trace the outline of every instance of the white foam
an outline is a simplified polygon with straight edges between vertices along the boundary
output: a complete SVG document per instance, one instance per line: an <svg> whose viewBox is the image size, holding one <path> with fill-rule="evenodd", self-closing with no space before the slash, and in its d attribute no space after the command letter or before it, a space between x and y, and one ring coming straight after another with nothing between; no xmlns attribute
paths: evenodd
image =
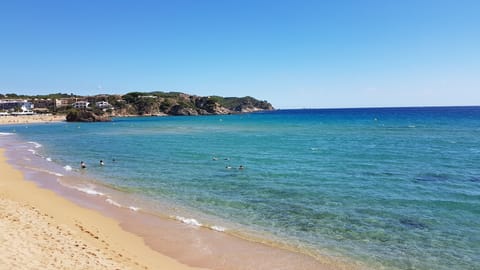
<svg viewBox="0 0 480 270"><path fill-rule="evenodd" d="M102 196L106 195L104 193L97 191L93 189L82 187L73 187L77 190L85 193L91 195Z"/></svg>
<svg viewBox="0 0 480 270"><path fill-rule="evenodd" d="M27 151L28 151L35 155L36 153L36 151L32 149L28 149Z"/></svg>
<svg viewBox="0 0 480 270"><path fill-rule="evenodd" d="M223 232L227 229L225 228L220 226L214 225L215 226L211 226L210 228L215 231L222 232Z"/></svg>
<svg viewBox="0 0 480 270"><path fill-rule="evenodd" d="M0 136L5 136L12 135L15 133L12 133L0 132Z"/></svg>
<svg viewBox="0 0 480 270"><path fill-rule="evenodd" d="M37 171L47 173L47 174L54 175L59 177L63 177L64 175L59 173L43 169L31 167L24 167L26 168Z"/></svg>
<svg viewBox="0 0 480 270"><path fill-rule="evenodd" d="M53 160L49 157L48 157L45 159L49 162L51 162Z"/></svg>
<svg viewBox="0 0 480 270"><path fill-rule="evenodd" d="M117 202L109 198L108 197L105 201L108 203L117 207L122 207L121 204L120 204Z"/></svg>
<svg viewBox="0 0 480 270"><path fill-rule="evenodd" d="M72 171L72 167L68 165L67 165L63 167L65 170L66 171Z"/></svg>
<svg viewBox="0 0 480 270"><path fill-rule="evenodd" d="M131 210L136 212L137 211L141 209L139 207L129 206L128 208Z"/></svg>
<svg viewBox="0 0 480 270"><path fill-rule="evenodd" d="M39 148L43 146L42 145L36 142L30 141L27 143L33 144L35 148Z"/></svg>
<svg viewBox="0 0 480 270"><path fill-rule="evenodd" d="M199 227L203 225L196 220L192 218L187 218L179 216L177 216L174 218L188 225L197 226Z"/></svg>

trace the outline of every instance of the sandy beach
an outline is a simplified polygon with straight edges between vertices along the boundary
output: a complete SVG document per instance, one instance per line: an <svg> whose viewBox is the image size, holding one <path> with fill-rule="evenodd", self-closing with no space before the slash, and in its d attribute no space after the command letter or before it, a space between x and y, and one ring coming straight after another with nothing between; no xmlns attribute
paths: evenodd
<svg viewBox="0 0 480 270"><path fill-rule="evenodd" d="M37 187L34 183L24 180L22 173L7 163L4 154L4 149L0 149L0 232L0 269L170 269L177 270L198 269L186 266L149 248L140 237L123 230L117 222L94 211L82 208L50 191Z"/></svg>
<svg viewBox="0 0 480 270"><path fill-rule="evenodd" d="M24 124L40 123L44 123L57 122L65 121L65 115L42 115L38 114L40 115L24 115L14 116L8 115L10 116L0 116L0 125Z"/></svg>

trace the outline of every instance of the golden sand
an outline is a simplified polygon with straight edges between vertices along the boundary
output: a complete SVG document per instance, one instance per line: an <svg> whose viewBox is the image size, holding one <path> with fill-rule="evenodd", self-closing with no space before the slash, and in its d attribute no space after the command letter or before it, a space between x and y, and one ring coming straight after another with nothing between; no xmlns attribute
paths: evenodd
<svg viewBox="0 0 480 270"><path fill-rule="evenodd" d="M173 259L157 252L148 247L141 238L122 229L117 222L94 211L80 207L49 190L39 188L33 183L25 180L20 172L7 163L4 154L4 150L0 148L0 269L156 269L179 270L198 269L181 264Z"/></svg>
<svg viewBox="0 0 480 270"><path fill-rule="evenodd" d="M65 121L67 116L63 115L20 115L18 116L0 116L0 125L24 124L41 123L45 123L56 122Z"/></svg>

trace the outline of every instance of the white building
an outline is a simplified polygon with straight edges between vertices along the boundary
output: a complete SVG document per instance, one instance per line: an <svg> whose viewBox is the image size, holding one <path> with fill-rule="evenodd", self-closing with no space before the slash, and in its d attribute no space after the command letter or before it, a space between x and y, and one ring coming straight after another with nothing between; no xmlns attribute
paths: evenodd
<svg viewBox="0 0 480 270"><path fill-rule="evenodd" d="M7 111L13 111L30 112L33 110L34 106L31 102L29 102L26 100L0 100L0 110Z"/></svg>
<svg viewBox="0 0 480 270"><path fill-rule="evenodd" d="M107 109L112 107L108 102L104 101L98 101L100 102L96 102L95 104L97 108L103 109Z"/></svg>
<svg viewBox="0 0 480 270"><path fill-rule="evenodd" d="M73 107L77 109L84 109L89 108L90 103L86 101L78 101L74 103L73 102Z"/></svg>

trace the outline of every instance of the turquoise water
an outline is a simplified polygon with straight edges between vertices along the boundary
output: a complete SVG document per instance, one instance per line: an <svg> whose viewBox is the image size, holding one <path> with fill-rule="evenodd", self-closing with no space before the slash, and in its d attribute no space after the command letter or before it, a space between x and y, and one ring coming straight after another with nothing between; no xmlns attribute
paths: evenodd
<svg viewBox="0 0 480 270"><path fill-rule="evenodd" d="M312 110L287 110L243 115L192 117L121 118L109 123L63 123L51 125L7 126L0 127L0 132L14 132L24 141L34 141L44 146L32 149L62 167L68 165L77 171L81 160L87 163L86 175L128 193L148 200L152 206L163 205L155 210L168 212L187 222L215 225L218 230L234 231L255 237L264 237L315 253L346 256L380 269L480 269L480 107L459 107L455 108L411 108ZM97 166L100 159L107 164L103 167Z"/></svg>

